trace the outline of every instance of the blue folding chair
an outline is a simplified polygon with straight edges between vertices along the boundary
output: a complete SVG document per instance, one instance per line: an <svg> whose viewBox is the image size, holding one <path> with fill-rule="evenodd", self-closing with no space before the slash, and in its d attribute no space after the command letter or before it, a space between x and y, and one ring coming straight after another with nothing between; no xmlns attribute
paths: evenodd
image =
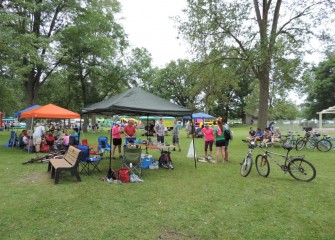
<svg viewBox="0 0 335 240"><path fill-rule="evenodd" d="M9 143L7 143L2 146L9 147L13 147L17 145L17 140L16 133L15 131L11 131L10 138L8 142Z"/></svg>
<svg viewBox="0 0 335 240"><path fill-rule="evenodd" d="M136 137L126 137L125 140L124 147L125 149L128 143L134 144L136 140Z"/></svg>
<svg viewBox="0 0 335 240"><path fill-rule="evenodd" d="M82 158L80 160L80 164L81 168L80 173L84 171L86 171L87 175L88 175L94 171L95 170L99 171L97 172L101 172L101 171L98 166L100 162L102 159L100 155L90 155L90 153L89 146L79 145L78 144L77 148L83 152ZM90 164L92 167L92 169L90 169Z"/></svg>
<svg viewBox="0 0 335 240"><path fill-rule="evenodd" d="M98 147L99 151L103 152L104 155L106 152L107 157L108 156L110 155L111 147L108 143L108 137L104 136L100 136L98 139Z"/></svg>

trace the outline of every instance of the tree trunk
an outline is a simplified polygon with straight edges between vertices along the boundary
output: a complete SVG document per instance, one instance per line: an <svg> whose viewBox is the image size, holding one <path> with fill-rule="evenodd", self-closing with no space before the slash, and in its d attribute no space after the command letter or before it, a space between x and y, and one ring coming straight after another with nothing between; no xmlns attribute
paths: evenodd
<svg viewBox="0 0 335 240"><path fill-rule="evenodd" d="M260 84L259 85L260 89L259 98L259 102L258 121L258 127L262 129L262 130L266 128L267 127L268 113L268 109L269 89L269 72L266 67L266 70L265 70L259 74L259 80Z"/></svg>
<svg viewBox="0 0 335 240"><path fill-rule="evenodd" d="M36 85L36 83L35 79L33 75L30 76L28 75L26 80L25 81L24 85L25 95L25 99L27 107L32 106L36 104L37 95L39 86Z"/></svg>

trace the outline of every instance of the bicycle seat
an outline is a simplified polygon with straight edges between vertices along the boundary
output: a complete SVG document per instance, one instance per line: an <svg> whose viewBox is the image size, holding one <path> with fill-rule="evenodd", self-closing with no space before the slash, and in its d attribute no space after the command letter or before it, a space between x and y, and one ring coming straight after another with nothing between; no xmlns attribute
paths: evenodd
<svg viewBox="0 0 335 240"><path fill-rule="evenodd" d="M283 147L285 150L292 150L293 149L293 145L291 144L284 144Z"/></svg>

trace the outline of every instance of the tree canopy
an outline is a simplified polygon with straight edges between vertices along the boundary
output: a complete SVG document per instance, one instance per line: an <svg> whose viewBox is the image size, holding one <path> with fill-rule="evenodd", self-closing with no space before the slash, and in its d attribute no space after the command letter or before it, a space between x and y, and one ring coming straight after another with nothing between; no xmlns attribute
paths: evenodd
<svg viewBox="0 0 335 240"><path fill-rule="evenodd" d="M335 53L328 53L328 59L319 63L319 65L313 68L311 72L305 77L307 83L305 89L307 96L305 110L306 118L311 119L316 117L316 113L325 109L335 106ZM324 117L333 117L335 116L328 115Z"/></svg>
<svg viewBox="0 0 335 240"><path fill-rule="evenodd" d="M271 85L287 89L293 88L295 84L299 83L299 76L296 75L301 65L303 46L312 37L318 36L314 30L324 19L328 19L334 8L334 1L316 1L312 0L296 2L283 2L279 0L273 1L269 0L248 2L216 0L188 0L188 6L185 12L187 16L187 20L177 19L180 23L179 30L185 38L192 46L200 61L205 61L211 52L215 51L217 56L214 62L221 61L223 66L233 59L242 61L250 70L259 83L258 108L258 125L263 128L267 125L270 97ZM323 31L318 35L325 35Z"/></svg>

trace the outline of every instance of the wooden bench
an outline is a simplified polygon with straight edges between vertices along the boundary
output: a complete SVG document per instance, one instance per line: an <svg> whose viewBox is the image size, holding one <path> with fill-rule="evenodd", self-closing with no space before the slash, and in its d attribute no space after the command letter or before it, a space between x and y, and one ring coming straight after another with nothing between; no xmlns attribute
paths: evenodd
<svg viewBox="0 0 335 240"><path fill-rule="evenodd" d="M55 178L55 183L56 185L59 181L59 177L61 172L64 171L70 171L72 175L76 177L78 181L81 181L81 179L78 172L78 168L83 152L78 149L72 146L71 145L65 155L59 158L56 158L50 159L48 166L48 172L52 171L51 172L51 178Z"/></svg>

